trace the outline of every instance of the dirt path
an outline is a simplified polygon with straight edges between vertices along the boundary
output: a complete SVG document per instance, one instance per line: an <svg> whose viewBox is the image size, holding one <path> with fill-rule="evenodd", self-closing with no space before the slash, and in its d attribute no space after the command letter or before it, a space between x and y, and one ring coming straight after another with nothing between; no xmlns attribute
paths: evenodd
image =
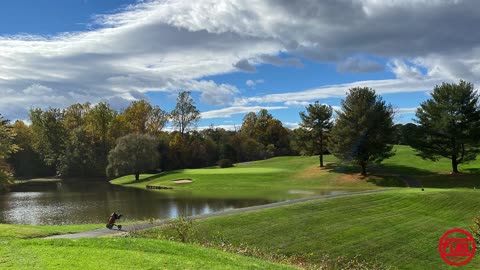
<svg viewBox="0 0 480 270"><path fill-rule="evenodd" d="M268 204L249 207L244 208L240 208L203 214L189 217L194 220L222 216L259 210L288 205L297 203L329 198L350 196L362 194L368 194L382 192L392 189L382 189L380 190L374 190L357 192L337 194L319 196L285 201ZM51 236L44 238L47 239L57 239L62 238L66 239L85 238L92 238L116 234L130 231L147 229L164 225L169 223L171 220L162 220L151 223L147 222L129 225L124 225L121 230L98 229L94 230L76 233Z"/></svg>

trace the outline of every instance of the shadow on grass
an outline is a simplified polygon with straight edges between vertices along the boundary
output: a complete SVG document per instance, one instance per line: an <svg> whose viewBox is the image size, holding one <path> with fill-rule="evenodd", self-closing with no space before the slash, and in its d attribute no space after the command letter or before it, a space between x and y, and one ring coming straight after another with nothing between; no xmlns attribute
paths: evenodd
<svg viewBox="0 0 480 270"><path fill-rule="evenodd" d="M326 171L340 173L350 175L354 175L364 181L372 183L378 186L385 187L407 187L405 181L397 177L392 174L386 173L384 171L376 170L372 170L372 167L368 168L368 176L360 176L361 171L361 167L353 164L345 163L330 163L325 166Z"/></svg>
<svg viewBox="0 0 480 270"><path fill-rule="evenodd" d="M161 179L161 178L171 174L177 173L183 170L174 170L176 171L171 171L163 172L146 177L142 178L142 177L138 180L140 181L135 181L135 179L134 179L131 181L124 183L124 185L139 183L146 182L155 179Z"/></svg>
<svg viewBox="0 0 480 270"><path fill-rule="evenodd" d="M476 188L480 187L480 168L473 168L461 170L461 173L456 174L446 173L439 173L414 167L399 165L392 165L381 165L381 168L386 171L412 178L416 179L421 182L423 187L438 188Z"/></svg>
<svg viewBox="0 0 480 270"><path fill-rule="evenodd" d="M378 186L391 187L403 187L408 186L413 187L436 188L480 188L480 168L471 168L462 170L462 172L458 174L445 174L434 172L411 166L384 164L374 164L368 168L368 176L364 177L365 180ZM357 174L361 172L360 167L352 164L334 163L328 163L326 169L333 172L349 174Z"/></svg>

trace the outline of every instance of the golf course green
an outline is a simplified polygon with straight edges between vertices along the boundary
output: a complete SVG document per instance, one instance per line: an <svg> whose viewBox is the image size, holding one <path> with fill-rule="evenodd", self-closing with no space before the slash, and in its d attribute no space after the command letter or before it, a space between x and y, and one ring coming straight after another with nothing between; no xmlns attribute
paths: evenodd
<svg viewBox="0 0 480 270"><path fill-rule="evenodd" d="M357 258L370 262L380 262L387 266L397 267L401 269L435 269L447 267L439 256L437 247L440 237L447 231L454 228L469 229L475 216L480 215L480 193L472 187L480 185L480 178L475 168L480 168L478 161L460 166L462 174L456 175L450 174L450 160L442 159L436 163L418 158L409 146L395 146L396 155L383 163L380 170L374 168L373 176L365 179L358 180L355 169L351 168L343 174L332 165L326 172L319 169L303 188L314 188L316 184L326 187L350 185L358 187L378 187L367 180L389 178L401 174L418 179L425 187L424 192L419 188L401 188L382 193L326 199L259 211L209 219L196 222L193 236L189 241L221 247L227 244L238 247L247 246L257 248L263 253L301 257L311 264L322 264L326 256L334 260L338 257ZM252 168L267 167L290 168L289 180L284 182L297 184L298 177L317 161L313 158L296 157L294 158L278 158L257 163ZM175 238L175 233L170 229L165 227L136 233L136 237L168 239ZM168 180L160 181L162 177L152 177L149 181L166 184ZM475 268L480 261L475 258L467 267ZM258 178L258 185L264 184L260 181L274 181L270 178ZM308 166L292 162L301 159L303 163L312 162ZM348 177L355 177L356 181L348 182L342 180ZM250 174L247 178L240 174L236 177L253 181ZM176 172L165 177L174 178L182 173ZM280 164L289 160L293 166ZM326 158L330 163L334 162L331 156ZM189 170L190 176L195 176L191 173L196 170ZM375 176L375 171L382 172ZM207 185L214 180L207 180Z"/></svg>
<svg viewBox="0 0 480 270"><path fill-rule="evenodd" d="M304 156L279 157L254 162L240 163L230 168L220 168L216 167L199 169L187 169L157 174L142 174L140 181L136 182L133 175L126 176L112 180L111 183L128 187L146 189L147 185L164 187L173 189L162 189L156 191L168 193L174 192L177 196L185 192L192 197L225 198L261 198L279 200L298 197L302 192L310 196L320 195L329 190L344 190L355 191L376 189L383 188L375 184L375 181L385 180L375 175L362 179L358 173L356 168L350 165L335 163L338 161L331 155L325 157L327 166L321 169L318 165L318 156ZM180 179L192 179L191 183L178 184L173 181Z"/></svg>
<svg viewBox="0 0 480 270"><path fill-rule="evenodd" d="M155 192L187 192L196 196L235 196L239 197L262 196L272 198L289 190L311 191L344 189L355 190L392 188L385 192L322 199L256 211L194 221L185 243L180 243L170 240L179 240L178 233L171 225L140 231L135 231L121 237L89 239L28 239L88 230L104 225L44 226L0 225L0 267L19 269L44 269L48 268L95 269L117 265L121 268L175 269L289 269L288 264L310 269L360 269L353 266L363 265L364 269L449 269L438 254L438 241L446 231L455 228L470 229L473 218L480 215L480 191L473 188L479 186L478 161L460 166L461 175L451 175L448 159L434 163L418 158L410 147L396 146L395 156L372 168L372 172L366 179L359 176L357 167L338 163L332 156L326 156L327 168L319 169L317 157L281 157L254 162L238 164L232 168L218 168L190 169L151 175L142 175L141 181L135 182L132 175L112 180L114 184L135 188L144 188L148 185L158 185L174 188ZM405 175L420 180L425 189L405 187L398 175ZM480 262L477 256L463 269L476 269ZM192 179L192 183L176 184L171 180Z"/></svg>

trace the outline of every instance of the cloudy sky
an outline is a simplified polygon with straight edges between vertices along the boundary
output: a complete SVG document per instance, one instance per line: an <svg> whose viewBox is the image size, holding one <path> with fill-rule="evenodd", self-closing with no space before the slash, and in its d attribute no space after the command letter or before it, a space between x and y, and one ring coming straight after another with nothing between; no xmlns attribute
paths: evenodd
<svg viewBox="0 0 480 270"><path fill-rule="evenodd" d="M246 0L143 0L104 0L3 0L0 4L0 113L10 119L26 119L30 107L65 107L73 103L108 101L117 109L124 108L131 100L146 99L168 111L174 107L176 94L181 90L191 90L203 117L198 126L213 125L227 127L239 125L244 114L264 108L293 128L299 120L298 113L309 103L317 100L337 107L349 88L357 86L371 86L397 109L396 122L410 122L416 107L429 96L429 92L437 84L465 79L476 84L480 78L480 16L480 1L454 0Z"/></svg>

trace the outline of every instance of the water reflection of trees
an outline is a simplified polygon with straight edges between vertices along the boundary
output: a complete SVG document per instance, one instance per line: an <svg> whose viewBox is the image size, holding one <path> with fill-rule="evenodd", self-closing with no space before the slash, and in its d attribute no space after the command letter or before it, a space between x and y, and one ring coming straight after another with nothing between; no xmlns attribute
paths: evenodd
<svg viewBox="0 0 480 270"><path fill-rule="evenodd" d="M64 182L65 183L39 186L24 187L21 192L14 192L0 197L0 223L54 224L104 223L111 213L118 210L122 212L127 220L143 220L152 218L157 219L173 218L182 215L195 215L235 208L245 207L269 203L270 201L262 199L199 199L187 194L182 195L148 191L138 189L119 187L103 182L72 183Z"/></svg>

